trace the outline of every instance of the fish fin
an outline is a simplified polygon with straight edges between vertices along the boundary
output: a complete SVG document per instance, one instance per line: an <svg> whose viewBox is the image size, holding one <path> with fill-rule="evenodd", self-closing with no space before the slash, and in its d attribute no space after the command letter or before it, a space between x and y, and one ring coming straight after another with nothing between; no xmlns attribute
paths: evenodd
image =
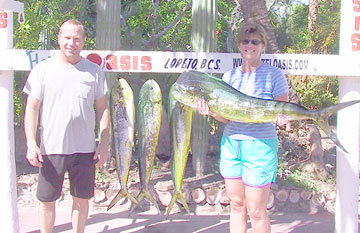
<svg viewBox="0 0 360 233"><path fill-rule="evenodd" d="M120 199L124 197L128 198L131 202L137 205L139 205L139 202L126 190L124 191L120 190L110 203L107 209L107 211L111 209Z"/></svg>
<svg viewBox="0 0 360 233"><path fill-rule="evenodd" d="M132 205L130 210L128 216L130 216L132 212L136 209L136 207L140 206L141 208L141 205L135 204L137 205ZM143 200L144 196L143 193L140 193L137 198L137 202L139 203Z"/></svg>
<svg viewBox="0 0 360 233"><path fill-rule="evenodd" d="M151 202L156 208L158 211L159 215L162 215L158 205L155 199L154 198L151 194L149 190L144 190L143 195L144 193L145 198Z"/></svg>
<svg viewBox="0 0 360 233"><path fill-rule="evenodd" d="M121 190L120 190L110 203L107 209L108 212L121 198L125 197L127 192L125 192Z"/></svg>
<svg viewBox="0 0 360 233"><path fill-rule="evenodd" d="M133 203L137 205L139 205L139 203L136 199L136 198L132 196L129 192L126 192L126 197Z"/></svg>
<svg viewBox="0 0 360 233"><path fill-rule="evenodd" d="M340 148L345 152L348 153L347 151L340 142L337 137L336 133L332 131L327 121L321 119L315 122L319 125L319 126L330 139Z"/></svg>
<svg viewBox="0 0 360 233"><path fill-rule="evenodd" d="M173 194L172 198L167 208L166 214L166 218L167 218L171 210L177 199L176 194Z"/></svg>
<svg viewBox="0 0 360 233"><path fill-rule="evenodd" d="M172 208L176 201L176 200L180 199L179 200L184 207L188 214L190 214L190 211L188 206L185 200L184 196L181 191L176 191L173 195L169 205L166 212L167 218Z"/></svg>
<svg viewBox="0 0 360 233"><path fill-rule="evenodd" d="M330 125L329 127L328 121L329 117L337 112L342 109L355 104L360 103L360 100L356 100L354 101L350 101L341 103L327 107L323 109L319 110L314 113L314 117L312 118L319 126L330 139L340 148L345 152L348 153L347 151L337 138L337 134L331 130Z"/></svg>
<svg viewBox="0 0 360 233"><path fill-rule="evenodd" d="M179 199L181 203L184 207L188 214L190 215L190 211L188 206L185 200L185 198L182 192L178 192L177 200L178 199Z"/></svg>

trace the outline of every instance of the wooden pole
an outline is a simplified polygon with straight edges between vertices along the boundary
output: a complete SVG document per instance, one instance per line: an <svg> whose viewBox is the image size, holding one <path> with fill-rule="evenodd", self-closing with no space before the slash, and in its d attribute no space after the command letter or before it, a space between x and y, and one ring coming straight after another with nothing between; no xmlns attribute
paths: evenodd
<svg viewBox="0 0 360 233"><path fill-rule="evenodd" d="M13 90L14 71L0 71L0 146L1 150L0 154L1 158L0 169L0 186L2 190L0 193L0 205L4 214L2 216L2 228L4 232L19 232L18 212L17 203L16 172L14 146L14 127ZM12 11L0 10L0 49L11 49L13 46L13 15Z"/></svg>
<svg viewBox="0 0 360 233"><path fill-rule="evenodd" d="M216 0L209 0L205 1L201 0L193 0L192 9L192 29L191 38L192 50L195 52L214 52L216 49L216 17L217 11L216 4ZM196 113L197 114L193 114L193 126L191 139L192 145L192 161L193 169L195 170L196 176L202 176L204 173L204 169L205 157L207 153L208 144L209 126L207 121L207 117L202 116ZM203 63L206 62L204 59Z"/></svg>

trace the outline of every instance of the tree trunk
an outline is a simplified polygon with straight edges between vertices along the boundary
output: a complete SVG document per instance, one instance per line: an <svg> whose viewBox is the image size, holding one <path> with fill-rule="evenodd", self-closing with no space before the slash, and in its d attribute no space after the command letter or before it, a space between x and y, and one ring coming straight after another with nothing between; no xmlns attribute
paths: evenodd
<svg viewBox="0 0 360 233"><path fill-rule="evenodd" d="M265 0L237 0L240 5L245 21L250 20L254 20L260 23L265 29L267 36L268 41L268 45L266 51L268 53L278 53L281 51L280 50L277 43L275 32L271 24L269 16L268 10L266 9Z"/></svg>
<svg viewBox="0 0 360 233"><path fill-rule="evenodd" d="M196 188L192 190L191 194L193 201L197 204L201 204L205 202L206 196L205 191L201 188Z"/></svg>
<svg viewBox="0 0 360 233"><path fill-rule="evenodd" d="M299 202L300 200L300 194L298 190L291 190L289 195L289 199L291 203L295 204Z"/></svg>
<svg viewBox="0 0 360 233"><path fill-rule="evenodd" d="M218 196L219 194L219 200L220 204L225 205L226 205L230 204L230 200L227 195L226 188L220 190Z"/></svg>
<svg viewBox="0 0 360 233"><path fill-rule="evenodd" d="M192 27L191 38L192 50L195 52L214 52L216 49L216 17L217 13L216 0L209 0L205 1L201 0L193 0L192 7ZM202 116L196 113L193 116L192 142L192 155L193 169L195 170L196 176L202 176L204 173L204 169L205 157L207 153L208 141L209 127L207 121L207 117Z"/></svg>
<svg viewBox="0 0 360 233"><path fill-rule="evenodd" d="M273 192L274 191L270 191L269 198L267 205L267 210L270 210L274 207L275 203L275 196Z"/></svg>
<svg viewBox="0 0 360 233"><path fill-rule="evenodd" d="M166 192L159 191L157 192L158 194L159 200L161 204L165 207L167 207L170 203L172 196L170 192L166 191Z"/></svg>
<svg viewBox="0 0 360 233"><path fill-rule="evenodd" d="M219 190L215 187L211 187L213 188L208 189L206 193L206 200L209 205L214 205L218 203L219 201L219 197L218 199Z"/></svg>
<svg viewBox="0 0 360 233"><path fill-rule="evenodd" d="M285 189L280 189L282 190L277 191L275 195L277 200L280 202L286 202L288 200L289 196L289 191Z"/></svg>
<svg viewBox="0 0 360 233"><path fill-rule="evenodd" d="M308 29L310 33L311 37L310 45L311 53L316 52L314 37L316 25L318 9L318 0L310 0L309 2L309 6L308 25Z"/></svg>

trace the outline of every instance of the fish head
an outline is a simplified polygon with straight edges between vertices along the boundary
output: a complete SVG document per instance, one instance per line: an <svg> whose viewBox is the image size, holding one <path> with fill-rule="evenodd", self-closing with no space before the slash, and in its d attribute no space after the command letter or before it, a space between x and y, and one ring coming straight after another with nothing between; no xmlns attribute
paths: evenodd
<svg viewBox="0 0 360 233"><path fill-rule="evenodd" d="M171 90L173 95L176 100L186 105L191 107L196 108L196 103L199 98L202 98L206 100L210 97L212 93L218 84L218 79L207 74L195 71L186 71L181 74L177 80L173 85Z"/></svg>
<svg viewBox="0 0 360 233"><path fill-rule="evenodd" d="M112 87L111 92L112 99L116 102L121 103L126 103L130 101L133 97L133 93L131 88L127 81L123 78L118 80L118 84L116 84Z"/></svg>
<svg viewBox="0 0 360 233"><path fill-rule="evenodd" d="M191 107L196 108L196 102L200 97L201 99L201 95L198 94L194 88L188 86L180 85L176 83L174 83L171 88L170 93L171 91L171 96L179 102L183 104Z"/></svg>
<svg viewBox="0 0 360 233"><path fill-rule="evenodd" d="M152 102L154 103L158 103L162 101L162 97L161 90L158 84L155 80L147 80L143 85L141 88L140 93L140 99L144 99L144 98L148 99Z"/></svg>

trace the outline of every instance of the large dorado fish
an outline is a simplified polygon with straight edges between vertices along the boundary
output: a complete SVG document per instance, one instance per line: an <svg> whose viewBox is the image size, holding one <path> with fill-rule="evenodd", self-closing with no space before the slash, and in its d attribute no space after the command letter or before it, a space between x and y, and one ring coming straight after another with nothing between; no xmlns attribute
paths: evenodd
<svg viewBox="0 0 360 233"><path fill-rule="evenodd" d="M167 216L178 198L188 213L190 214L189 208L185 200L185 198L181 190L183 179L187 161L188 155L190 148L190 143L192 120L193 109L177 101L172 95L172 91L170 89L169 100L169 115L171 142L171 153L173 161L172 173L174 185L174 192L166 213Z"/></svg>
<svg viewBox="0 0 360 233"><path fill-rule="evenodd" d="M360 102L360 100L351 101L338 104L319 110L310 110L292 103L261 99L248 96L240 92L229 85L222 80L211 75L195 71L187 71L182 73L173 85L171 89L173 97L180 102L195 109L198 98L203 98L207 103L211 111L227 119L234 121L253 123L269 122L273 122L278 114L282 113L287 116L289 120L297 120L310 119L314 120L331 140L339 147L346 152L345 148L341 144L337 138L336 134L329 128L328 119L331 115L344 108Z"/></svg>
<svg viewBox="0 0 360 233"><path fill-rule="evenodd" d="M135 204L138 204L137 200L127 191L127 184L130 168L134 144L134 127L135 115L134 98L132 90L128 83L125 79L121 79L111 88L110 100L111 114L112 140L114 145L116 165L116 169L120 183L121 189L110 203L107 210L110 210L121 198L126 197Z"/></svg>
<svg viewBox="0 0 360 233"><path fill-rule="evenodd" d="M139 97L139 101L137 110L138 136L139 164L141 190L137 199L139 203L145 198L151 202L157 209L160 215L161 213L156 201L149 191L149 184L150 180L157 147L161 124L162 114L162 96L160 88L158 84L155 80L147 80L140 89Z"/></svg>

